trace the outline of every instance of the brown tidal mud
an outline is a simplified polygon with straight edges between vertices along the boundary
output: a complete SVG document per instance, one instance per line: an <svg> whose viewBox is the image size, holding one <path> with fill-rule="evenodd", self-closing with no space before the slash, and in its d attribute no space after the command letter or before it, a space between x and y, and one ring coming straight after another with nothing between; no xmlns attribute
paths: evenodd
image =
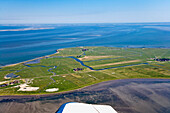
<svg viewBox="0 0 170 113"><path fill-rule="evenodd" d="M53 113L63 104L67 102L80 102L96 104L103 104L110 105L119 113L169 113L170 111L170 79L128 79L124 80L117 80L104 82L97 84L78 90L61 94L46 95L40 96L8 96L0 97L0 113Z"/></svg>

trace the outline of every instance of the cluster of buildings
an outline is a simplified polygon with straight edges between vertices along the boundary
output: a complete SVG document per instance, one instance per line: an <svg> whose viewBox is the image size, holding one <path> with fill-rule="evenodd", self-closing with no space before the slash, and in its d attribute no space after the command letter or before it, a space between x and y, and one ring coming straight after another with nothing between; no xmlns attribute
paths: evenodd
<svg viewBox="0 0 170 113"><path fill-rule="evenodd" d="M0 85L0 87L6 87L10 85L18 84L20 81L16 80L15 81L3 84Z"/></svg>
<svg viewBox="0 0 170 113"><path fill-rule="evenodd" d="M82 49L82 51L88 51L90 49Z"/></svg>
<svg viewBox="0 0 170 113"><path fill-rule="evenodd" d="M82 68L77 68L73 69L73 71L80 71L84 69Z"/></svg>
<svg viewBox="0 0 170 113"><path fill-rule="evenodd" d="M82 49L83 52L90 50L88 49ZM78 55L77 58L79 58L83 55Z"/></svg>
<svg viewBox="0 0 170 113"><path fill-rule="evenodd" d="M159 59L153 59L156 61L170 61L170 59L166 58L163 58Z"/></svg>

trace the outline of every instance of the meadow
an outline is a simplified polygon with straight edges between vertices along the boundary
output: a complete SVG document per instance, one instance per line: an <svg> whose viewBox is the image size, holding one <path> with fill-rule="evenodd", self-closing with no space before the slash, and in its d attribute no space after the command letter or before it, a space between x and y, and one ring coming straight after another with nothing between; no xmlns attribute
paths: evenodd
<svg viewBox="0 0 170 113"><path fill-rule="evenodd" d="M20 82L19 84L9 85L10 86L0 88L0 95L21 95L44 94L55 93L59 92L68 91L81 88L97 83L105 81L121 79L146 78L163 78L170 79L170 62L168 61L163 62L155 61L154 58L170 58L170 49L162 48L126 48L104 47L76 47L74 48L66 48L58 50L58 52L54 54L46 56L40 59L40 62L27 64L25 62L12 66L5 66L0 68L0 85L9 83L10 81L19 80ZM22 84L27 84L27 87L39 87L39 89L35 91L18 91ZM51 88L59 88L58 92L46 92L46 90ZM6 78L4 77L11 73L20 76L16 77ZM75 71L72 69L76 69L78 68L83 69ZM87 49L86 51L82 51L82 49Z"/></svg>

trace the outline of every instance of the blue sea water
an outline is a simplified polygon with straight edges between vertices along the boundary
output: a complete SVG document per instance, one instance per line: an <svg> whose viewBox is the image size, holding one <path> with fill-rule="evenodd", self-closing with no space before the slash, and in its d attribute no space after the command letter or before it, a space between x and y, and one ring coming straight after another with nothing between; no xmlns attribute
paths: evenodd
<svg viewBox="0 0 170 113"><path fill-rule="evenodd" d="M39 24L33 25L0 25L0 66L21 62L27 60L46 55L54 53L56 49L72 47L85 46L97 46L120 47L138 47L161 48L170 48L170 23L135 23L131 24L129 23L127 24L55 24L37 25ZM45 29L36 29L38 28L47 28ZM26 29L29 28L30 30Z"/></svg>

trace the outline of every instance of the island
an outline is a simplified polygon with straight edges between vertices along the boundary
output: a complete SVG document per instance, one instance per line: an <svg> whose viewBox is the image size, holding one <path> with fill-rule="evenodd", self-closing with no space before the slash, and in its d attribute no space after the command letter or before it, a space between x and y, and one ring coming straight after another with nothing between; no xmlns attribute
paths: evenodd
<svg viewBox="0 0 170 113"><path fill-rule="evenodd" d="M78 89L98 83L111 80L123 79L146 78L155 78L170 79L170 64L169 60L170 56L170 49L166 48L132 48L102 47L75 47L73 48L67 48L55 50L56 53L19 63L0 67L0 96L7 95L32 95L49 94L70 91Z"/></svg>

